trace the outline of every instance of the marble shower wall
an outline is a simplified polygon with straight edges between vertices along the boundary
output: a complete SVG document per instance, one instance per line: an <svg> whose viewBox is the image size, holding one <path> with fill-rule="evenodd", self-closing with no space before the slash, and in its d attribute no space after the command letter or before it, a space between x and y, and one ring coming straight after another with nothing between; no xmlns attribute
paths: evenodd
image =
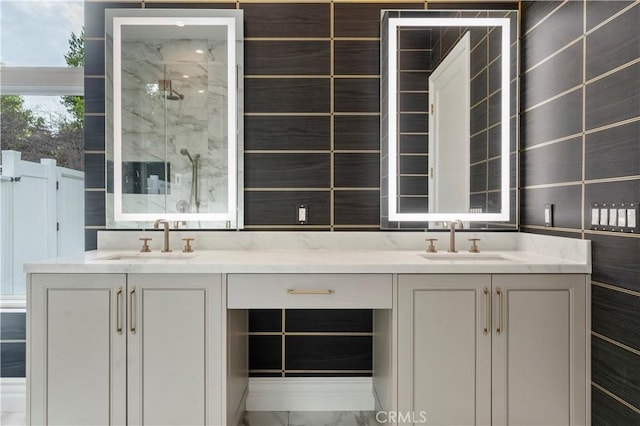
<svg viewBox="0 0 640 426"><path fill-rule="evenodd" d="M160 182L158 189L149 178L146 192L151 195L126 193L123 202L123 210L128 213L179 211L177 205L182 202L192 212L196 211L195 196L192 192L193 174L191 160L180 152L186 148L194 159L199 154L199 178L200 212L223 212L227 210L227 153L228 139L227 116L227 55L225 42L205 39L135 39L122 41L122 157L124 162L146 164L151 171L145 174L157 174ZM124 174L124 179L145 179L138 176L140 166L128 168L134 173ZM170 81L171 95L163 93L164 81ZM165 171L169 181L164 185Z"/></svg>

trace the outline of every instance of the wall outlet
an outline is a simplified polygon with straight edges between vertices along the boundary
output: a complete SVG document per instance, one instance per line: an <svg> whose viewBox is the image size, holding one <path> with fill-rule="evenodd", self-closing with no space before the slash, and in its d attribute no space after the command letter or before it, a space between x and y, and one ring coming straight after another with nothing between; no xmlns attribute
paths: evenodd
<svg viewBox="0 0 640 426"><path fill-rule="evenodd" d="M553 225L553 204L545 204L544 209L544 220L545 226L550 227L554 226Z"/></svg>
<svg viewBox="0 0 640 426"><path fill-rule="evenodd" d="M308 205L302 205L302 204L297 206L297 220L299 224L307 224L308 222Z"/></svg>

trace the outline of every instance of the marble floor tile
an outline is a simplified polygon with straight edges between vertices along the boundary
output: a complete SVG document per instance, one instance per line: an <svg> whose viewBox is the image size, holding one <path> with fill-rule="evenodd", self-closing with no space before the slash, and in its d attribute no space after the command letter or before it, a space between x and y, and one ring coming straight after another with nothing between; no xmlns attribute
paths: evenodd
<svg viewBox="0 0 640 426"><path fill-rule="evenodd" d="M342 412L291 412L289 418L289 426L363 426L378 425L375 419L375 412L357 411L344 411Z"/></svg>
<svg viewBox="0 0 640 426"><path fill-rule="evenodd" d="M279 412L257 411L250 412L246 412L243 418L242 423L243 426L288 426L289 422L289 412Z"/></svg>

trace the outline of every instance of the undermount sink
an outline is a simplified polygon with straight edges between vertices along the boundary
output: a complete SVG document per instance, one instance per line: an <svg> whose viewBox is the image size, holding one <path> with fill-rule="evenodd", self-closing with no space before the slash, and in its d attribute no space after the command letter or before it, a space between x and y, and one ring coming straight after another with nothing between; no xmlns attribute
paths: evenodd
<svg viewBox="0 0 640 426"><path fill-rule="evenodd" d="M195 254L173 253L162 253L154 254L142 253L137 254L115 254L102 257L97 257L96 260L126 261L154 260L173 261L180 261L195 258L196 256Z"/></svg>
<svg viewBox="0 0 640 426"><path fill-rule="evenodd" d="M467 252L461 253L452 253L447 252L443 253L423 253L418 255L430 261L458 261L471 262L475 261L492 262L512 261L513 259L497 254L493 254L471 253Z"/></svg>

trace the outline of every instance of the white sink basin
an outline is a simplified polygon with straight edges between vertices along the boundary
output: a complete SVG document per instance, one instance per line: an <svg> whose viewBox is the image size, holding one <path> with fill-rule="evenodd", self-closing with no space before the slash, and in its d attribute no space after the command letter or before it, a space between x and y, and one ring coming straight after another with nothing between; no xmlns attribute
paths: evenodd
<svg viewBox="0 0 640 426"><path fill-rule="evenodd" d="M152 261L180 261L195 258L196 254L174 253L158 253L154 254L146 253L141 253L137 254L115 254L102 257L97 257L96 260L121 261L143 261L147 260Z"/></svg>
<svg viewBox="0 0 640 426"><path fill-rule="evenodd" d="M428 253L418 254L422 257L430 261L444 261L449 262L453 261L466 262L473 262L477 261L484 262L498 262L513 261L513 259L497 254L469 253L470 252L454 253L442 252L444 253Z"/></svg>

